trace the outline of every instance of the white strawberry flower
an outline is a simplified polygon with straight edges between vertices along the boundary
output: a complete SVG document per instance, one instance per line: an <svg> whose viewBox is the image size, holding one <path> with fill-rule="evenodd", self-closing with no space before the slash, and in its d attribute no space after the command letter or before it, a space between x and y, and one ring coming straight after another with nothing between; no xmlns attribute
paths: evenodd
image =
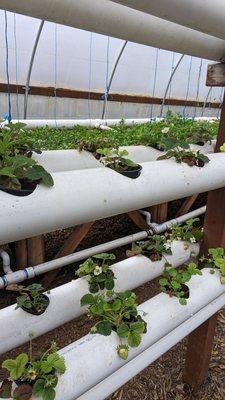
<svg viewBox="0 0 225 400"><path fill-rule="evenodd" d="M170 128L169 127L165 127L160 131L164 134L167 134L169 132Z"/></svg>
<svg viewBox="0 0 225 400"><path fill-rule="evenodd" d="M102 267L101 267L97 265L94 270L94 275L97 276L101 274L102 272Z"/></svg>
<svg viewBox="0 0 225 400"><path fill-rule="evenodd" d="M163 245L166 250L169 250L171 247L170 243L164 243L164 245Z"/></svg>

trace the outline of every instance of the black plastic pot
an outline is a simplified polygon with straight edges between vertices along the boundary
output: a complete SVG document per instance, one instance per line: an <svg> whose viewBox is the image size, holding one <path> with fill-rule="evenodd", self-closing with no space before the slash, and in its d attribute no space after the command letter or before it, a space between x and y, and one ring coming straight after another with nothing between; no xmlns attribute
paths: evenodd
<svg viewBox="0 0 225 400"><path fill-rule="evenodd" d="M188 286L184 284L181 284L181 291L185 292L184 293L184 294L183 298L188 299L190 296L190 291ZM170 294L171 296L171 292L169 287L167 286L165 286L165 291L166 289L167 294Z"/></svg>
<svg viewBox="0 0 225 400"><path fill-rule="evenodd" d="M23 188L19 190L20 189L7 188L2 185L0 185L0 190L7 193L15 196L24 197L29 195L32 194L35 189L37 185L35 184L31 184L29 185L25 185L27 186Z"/></svg>
<svg viewBox="0 0 225 400"><path fill-rule="evenodd" d="M152 260L150 261L157 261L161 260L162 256L161 258L157 253L155 253L149 250L142 250L142 255L143 255L149 258L150 259ZM154 260L151 259L154 258L158 258Z"/></svg>
<svg viewBox="0 0 225 400"><path fill-rule="evenodd" d="M166 150L162 147L157 146L157 144L153 144L149 145L149 146L161 152L165 151Z"/></svg>
<svg viewBox="0 0 225 400"><path fill-rule="evenodd" d="M31 310L29 307L29 309L23 306L21 308L26 312L30 314L38 316L43 314L46 310L50 302L49 297L47 295L43 294L40 296L44 297L47 301L47 305L45 309L41 312L37 312L36 310L31 308Z"/></svg>
<svg viewBox="0 0 225 400"><path fill-rule="evenodd" d="M200 141L196 142L196 145L203 146L204 146L205 142L204 144L204 141Z"/></svg>
<svg viewBox="0 0 225 400"><path fill-rule="evenodd" d="M141 165L137 165L137 167L131 168L128 170L119 170L118 172L123 175L132 179L135 179L139 177L141 173L142 167Z"/></svg>
<svg viewBox="0 0 225 400"><path fill-rule="evenodd" d="M184 298L187 299L190 297L190 290L188 286L184 284L181 284L182 290L184 293Z"/></svg>

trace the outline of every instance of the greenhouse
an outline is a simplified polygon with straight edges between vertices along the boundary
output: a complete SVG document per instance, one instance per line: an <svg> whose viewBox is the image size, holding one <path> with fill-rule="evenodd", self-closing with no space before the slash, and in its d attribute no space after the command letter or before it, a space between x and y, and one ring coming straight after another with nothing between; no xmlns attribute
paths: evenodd
<svg viewBox="0 0 225 400"><path fill-rule="evenodd" d="M222 0L138 0L0 0L0 77L0 325L0 399L23 400L224 400L225 330L225 5Z"/></svg>

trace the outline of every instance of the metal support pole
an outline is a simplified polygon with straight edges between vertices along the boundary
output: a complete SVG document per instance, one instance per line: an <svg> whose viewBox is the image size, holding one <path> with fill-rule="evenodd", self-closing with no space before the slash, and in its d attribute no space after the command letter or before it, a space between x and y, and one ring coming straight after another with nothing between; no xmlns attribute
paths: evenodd
<svg viewBox="0 0 225 400"><path fill-rule="evenodd" d="M110 78L108 84L107 82L106 92L104 96L104 101L102 115L102 119L104 119L105 118L106 108L109 92L111 87L114 76L119 62L121 57L128 42L129 41L124 41L122 44L121 48L119 52L112 70Z"/></svg>
<svg viewBox="0 0 225 400"><path fill-rule="evenodd" d="M165 105L166 98L170 87L171 83L176 71L177 71L178 68L185 55L183 54L178 61L171 74L166 88L165 93L163 98L161 107L160 114L159 116L162 117L164 105Z"/></svg>
<svg viewBox="0 0 225 400"><path fill-rule="evenodd" d="M27 117L28 98L30 81L33 65L36 52L39 41L44 24L44 22L46 21L42 20L39 27L36 37L29 65L26 82L25 88L24 103L24 119L28 118Z"/></svg>

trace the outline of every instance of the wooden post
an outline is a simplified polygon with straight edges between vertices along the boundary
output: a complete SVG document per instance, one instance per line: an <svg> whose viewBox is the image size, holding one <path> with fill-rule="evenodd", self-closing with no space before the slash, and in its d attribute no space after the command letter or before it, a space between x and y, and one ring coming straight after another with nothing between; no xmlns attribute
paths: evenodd
<svg viewBox="0 0 225 400"><path fill-rule="evenodd" d="M55 257L56 258L62 257L70 254L75 251L75 250L86 235L87 234L94 223L94 222L95 221L76 226L73 231ZM56 277L58 274L60 269L56 269L49 272L45 274L44 278L42 280L42 284L46 289Z"/></svg>
<svg viewBox="0 0 225 400"><path fill-rule="evenodd" d="M197 194L186 198L182 205L176 214L175 218L176 218L189 212L190 209L196 200L198 196L198 194Z"/></svg>
<svg viewBox="0 0 225 400"><path fill-rule="evenodd" d="M127 214L132 221L142 230L148 230L149 228L145 220L142 216L139 211L130 211L132 212L128 212Z"/></svg>
<svg viewBox="0 0 225 400"><path fill-rule="evenodd" d="M23 269L27 267L27 242L25 238L24 240L22 240L15 242L16 263L18 269Z"/></svg>
<svg viewBox="0 0 225 400"><path fill-rule="evenodd" d="M168 202L152 206L149 210L151 214L152 220L152 222L161 223L165 222L167 220Z"/></svg>
<svg viewBox="0 0 225 400"><path fill-rule="evenodd" d="M189 335L187 350L185 371L184 375L184 379L195 391L203 383L207 375L212 350L217 318L216 314L207 321ZM204 226L204 240L202 250L205 253L209 247L225 247L225 211L224 207L225 203L225 188L220 189L209 192L208 197ZM225 86L225 64L214 64L216 65L208 67L207 84L211 86ZM225 141L225 96L224 96L222 108L221 117L216 147L215 151L218 152L220 147Z"/></svg>
<svg viewBox="0 0 225 400"><path fill-rule="evenodd" d="M34 266L38 264L42 263L45 261L45 257L44 242L43 236L38 236L34 237L27 239L27 262L28 266Z"/></svg>

